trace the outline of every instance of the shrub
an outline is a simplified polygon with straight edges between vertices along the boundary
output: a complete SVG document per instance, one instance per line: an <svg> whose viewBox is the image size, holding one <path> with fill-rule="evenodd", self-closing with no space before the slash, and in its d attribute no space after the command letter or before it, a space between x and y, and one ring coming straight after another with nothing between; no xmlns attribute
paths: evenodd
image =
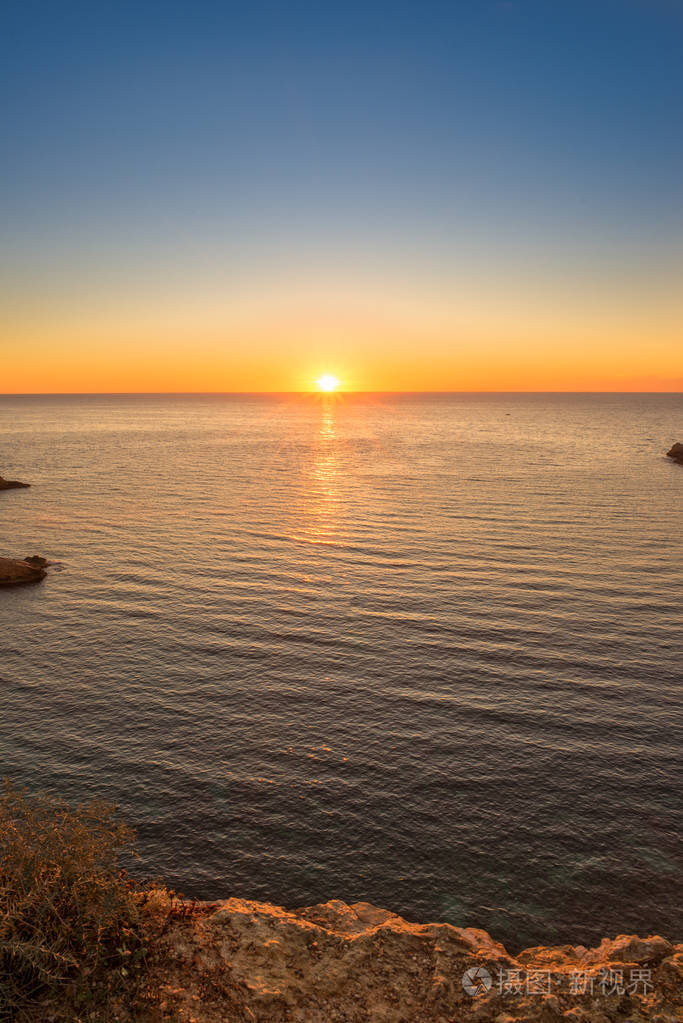
<svg viewBox="0 0 683 1023"><path fill-rule="evenodd" d="M101 1008L123 1000L134 989L138 969L145 955L140 913L141 901L118 862L133 836L130 830L116 820L112 807L98 801L73 808L47 796L31 796L6 782L0 791L0 1022L28 1018L31 1006L50 1004L54 1015L71 1019L115 1019L111 1011L100 1017Z"/></svg>

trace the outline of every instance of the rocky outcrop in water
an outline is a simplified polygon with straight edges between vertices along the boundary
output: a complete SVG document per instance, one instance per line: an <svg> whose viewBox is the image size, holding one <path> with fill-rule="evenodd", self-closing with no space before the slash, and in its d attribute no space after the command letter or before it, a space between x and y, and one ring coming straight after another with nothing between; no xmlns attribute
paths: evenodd
<svg viewBox="0 0 683 1023"><path fill-rule="evenodd" d="M619 1021L670 1023L683 1019L683 945L674 946L662 937L620 936L593 949L571 946L530 948L514 956L482 930L439 924L413 924L390 912L365 903L350 905L337 901L292 911L273 905L233 899L222 902L191 904L171 900L165 892L156 892L150 901L150 919L162 921L158 929L161 951L148 993L149 1019L196 1023L405 1023L615 1023Z"/></svg>
<svg viewBox="0 0 683 1023"><path fill-rule="evenodd" d="M13 586L38 582L45 578L46 574L45 568L48 564L46 559L35 556L23 560L0 558L0 587Z"/></svg>
<svg viewBox="0 0 683 1023"><path fill-rule="evenodd" d="M49 563L45 558L36 555L32 555L22 559L0 558L0 587L14 586L41 581L47 574L45 570ZM14 480L6 480L0 476L0 490L23 488L29 488L30 484Z"/></svg>
<svg viewBox="0 0 683 1023"><path fill-rule="evenodd" d="M15 480L6 480L0 476L0 490L14 489L21 488L26 488L30 487L30 484Z"/></svg>
<svg viewBox="0 0 683 1023"><path fill-rule="evenodd" d="M678 465L683 465L683 443L676 442L667 453L667 457L672 458Z"/></svg>
<svg viewBox="0 0 683 1023"><path fill-rule="evenodd" d="M25 563L35 568L45 568L49 566L50 562L46 558L39 556L35 555L31 555L23 559Z"/></svg>

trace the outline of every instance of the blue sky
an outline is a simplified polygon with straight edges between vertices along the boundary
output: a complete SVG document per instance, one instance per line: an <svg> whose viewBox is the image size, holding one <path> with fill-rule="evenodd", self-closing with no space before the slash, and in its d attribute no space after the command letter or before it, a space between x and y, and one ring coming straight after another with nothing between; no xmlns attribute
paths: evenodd
<svg viewBox="0 0 683 1023"><path fill-rule="evenodd" d="M426 218L485 197L498 209L537 203L552 210L559 198L572 214L593 207L600 220L629 212L635 221L680 215L679 193L683 160L681 101L683 97L683 5L671 2L532 2L528 0L374 4L34 3L3 4L2 89L6 104L4 137L5 200L25 213L40 209L52 217L107 200L111 209L181 200L184 207L207 212L263 204L271 211L302 206L333 213L412 201Z"/></svg>
<svg viewBox="0 0 683 1023"><path fill-rule="evenodd" d="M91 291L123 301L147 279L154 293L180 280L189 291L203 278L250 280L253 288L279 274L323 272L365 285L375 274L390 279L392 270L447 290L449 272L513 275L520 269L580 287L586 278L667 289L680 269L683 237L683 3L676 0L536 0L362 3L58 3L5 0L0 17L0 81L4 110L1 142L4 298L12 307L37 295L79 298L85 280Z"/></svg>

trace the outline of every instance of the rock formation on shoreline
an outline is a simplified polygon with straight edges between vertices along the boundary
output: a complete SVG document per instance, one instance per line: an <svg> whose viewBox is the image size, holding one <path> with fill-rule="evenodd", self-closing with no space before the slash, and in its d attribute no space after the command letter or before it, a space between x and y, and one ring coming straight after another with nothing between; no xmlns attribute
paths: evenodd
<svg viewBox="0 0 683 1023"><path fill-rule="evenodd" d="M24 557L23 561L27 564L35 568L46 568L51 564L45 557L34 555Z"/></svg>
<svg viewBox="0 0 683 1023"><path fill-rule="evenodd" d="M235 899L220 902L189 904L158 890L147 907L151 917L164 922L159 929L162 951L148 991L149 1019L188 1023L404 1023L615 1023L619 1021L674 1023L683 1018L683 945L674 946L662 937L619 936L592 949L571 946L530 948L514 956L482 930L439 924L415 924L364 902L350 906L338 901L291 911L273 905Z"/></svg>
<svg viewBox="0 0 683 1023"><path fill-rule="evenodd" d="M676 464L683 465L683 443L676 442L667 453L667 457L673 459Z"/></svg>
<svg viewBox="0 0 683 1023"><path fill-rule="evenodd" d="M0 587L19 585L38 582L45 578L46 574L45 566L49 563L45 559L34 555L24 560L4 558L0 557Z"/></svg>
<svg viewBox="0 0 683 1023"><path fill-rule="evenodd" d="M29 488L30 484L15 480L6 480L0 475L0 490L14 489L21 488Z"/></svg>
<svg viewBox="0 0 683 1023"><path fill-rule="evenodd" d="M49 563L45 558L36 555L32 555L22 559L0 558L0 587L14 586L41 581L47 574L45 570ZM15 480L6 480L0 475L0 490L23 488L29 488L30 484Z"/></svg>

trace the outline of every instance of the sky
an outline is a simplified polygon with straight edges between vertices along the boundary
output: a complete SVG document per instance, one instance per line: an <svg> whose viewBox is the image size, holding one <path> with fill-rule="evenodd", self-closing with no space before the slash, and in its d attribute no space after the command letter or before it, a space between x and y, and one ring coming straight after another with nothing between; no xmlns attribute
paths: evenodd
<svg viewBox="0 0 683 1023"><path fill-rule="evenodd" d="M682 390L683 380L683 0L450 0L245 3L5 0L0 7L0 392L306 391L323 372L336 375L347 390Z"/></svg>

